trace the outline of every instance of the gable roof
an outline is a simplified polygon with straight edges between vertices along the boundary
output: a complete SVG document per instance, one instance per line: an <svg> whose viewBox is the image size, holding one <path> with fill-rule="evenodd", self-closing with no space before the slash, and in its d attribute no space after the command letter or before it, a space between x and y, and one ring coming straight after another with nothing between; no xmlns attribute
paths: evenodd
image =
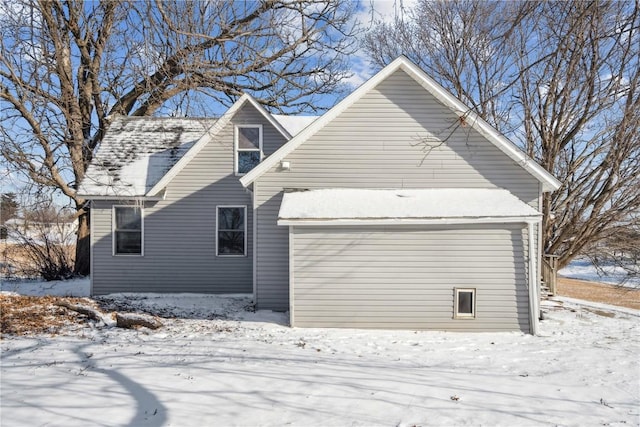
<svg viewBox="0 0 640 427"><path fill-rule="evenodd" d="M499 132L430 77L416 65L404 56L400 56L359 87L317 120L312 123L288 142L241 178L240 182L246 187L256 180L297 148L375 87L399 69L404 71L443 104L456 114L462 117L479 133L528 172L542 183L543 191L552 191L560 187L560 182Z"/></svg>
<svg viewBox="0 0 640 427"><path fill-rule="evenodd" d="M146 196L154 196L161 192L182 169L201 151L203 147L217 135L232 119L239 110L247 103L251 104L254 108L264 116L274 127L279 132L288 140L291 138L291 134L250 95L244 93L223 115L188 151L179 161L175 163L171 169L146 193Z"/></svg>
<svg viewBox="0 0 640 427"><path fill-rule="evenodd" d="M85 177L79 185L78 194L82 196L113 197L140 197L145 195L179 160L189 150L208 128L215 124L215 119L191 118L161 118L117 116L111 123L100 146L86 172Z"/></svg>
<svg viewBox="0 0 640 427"><path fill-rule="evenodd" d="M318 118L318 116L299 116L271 115L251 95L245 94L236 101L220 119L204 118L133 117L129 116L118 116L111 123L78 189L78 195L90 198L106 198L157 197L166 186L213 137L225 127L245 104L250 103L280 133L288 140Z"/></svg>

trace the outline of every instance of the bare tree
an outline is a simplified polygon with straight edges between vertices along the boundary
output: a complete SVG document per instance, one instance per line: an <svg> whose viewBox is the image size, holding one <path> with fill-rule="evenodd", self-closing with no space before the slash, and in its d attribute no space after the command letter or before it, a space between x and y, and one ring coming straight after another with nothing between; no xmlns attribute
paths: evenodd
<svg viewBox="0 0 640 427"><path fill-rule="evenodd" d="M578 254L590 251L612 235L627 236L630 229L637 230L640 206L640 15L638 2L537 2L433 1L421 0L415 9L390 24L380 23L367 34L364 45L374 63L384 65L401 53L409 56L486 120L508 136L562 182L561 189L551 194L546 194L543 201L543 231L545 252L559 255L559 267L567 265ZM625 243L615 242L621 252L637 250L638 241L624 238Z"/></svg>
<svg viewBox="0 0 640 427"><path fill-rule="evenodd" d="M5 223L8 220L16 217L19 208L19 204L16 198L16 193L2 193L0 196L0 225Z"/></svg>
<svg viewBox="0 0 640 427"><path fill-rule="evenodd" d="M32 278L40 277L48 281L55 280L67 279L73 276L73 247L76 227L71 212L65 209L61 209L53 204L51 200L35 200L27 205L23 204L21 208L22 215L19 219L7 227L8 231L9 243L5 245L3 254L5 261L6 274Z"/></svg>
<svg viewBox="0 0 640 427"><path fill-rule="evenodd" d="M106 130L109 116L115 114L138 116L179 112L183 114L211 115L212 105L228 106L244 92L249 92L268 108L288 112L308 110L320 104L317 97L341 90L340 81L349 75L345 61L354 48L352 17L355 5L337 0L269 0L241 2L223 1L147 1L106 0L94 2L51 0L16 0L0 3L0 29L3 35L0 47L0 110L2 114L0 141L2 154L12 167L40 185L53 188L70 198L78 212L78 239L75 272L88 274L88 246L89 224L84 200L76 195L76 188Z"/></svg>

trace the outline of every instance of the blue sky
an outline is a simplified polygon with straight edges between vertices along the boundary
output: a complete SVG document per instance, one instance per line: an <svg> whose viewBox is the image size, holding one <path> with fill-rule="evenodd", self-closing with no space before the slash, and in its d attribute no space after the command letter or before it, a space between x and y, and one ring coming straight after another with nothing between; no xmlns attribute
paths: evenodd
<svg viewBox="0 0 640 427"><path fill-rule="evenodd" d="M392 20L401 8L409 8L415 4L417 0L361 0L359 11L354 18L365 29L375 22ZM363 51L359 48L356 54L350 56L350 70L353 75L344 81L346 86L343 94L325 95L320 98L319 102L323 107L328 108L334 105L343 97L356 88L377 71L379 67L372 67ZM0 192L7 192L16 191L24 185L23 178L10 173L3 158L0 167ZM209 110L206 115L220 115L226 111L226 107L213 103L207 103ZM171 107L169 104L160 114L167 115L171 113Z"/></svg>

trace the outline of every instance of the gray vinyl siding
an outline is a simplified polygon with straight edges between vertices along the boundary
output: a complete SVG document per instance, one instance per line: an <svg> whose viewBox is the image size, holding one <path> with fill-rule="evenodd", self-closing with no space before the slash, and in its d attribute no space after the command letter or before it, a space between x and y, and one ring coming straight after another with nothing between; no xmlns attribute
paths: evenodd
<svg viewBox="0 0 640 427"><path fill-rule="evenodd" d="M237 112L232 121L214 139L204 146L198 154L168 185L165 199L157 202L146 202L144 212L144 256L113 256L111 227L112 221L112 205L125 204L129 202L94 201L92 214L93 294L102 294L118 292L186 292L209 293L251 293L253 289L252 271L253 267L253 214L251 193L243 187L233 172L234 162L233 137L235 124L263 124L263 150L267 156L284 144L285 138L259 113L249 103ZM216 257L216 208L220 205L247 206L247 256L231 257Z"/></svg>
<svg viewBox="0 0 640 427"><path fill-rule="evenodd" d="M368 93L287 156L291 166L289 172L273 167L255 182L258 236L257 243L257 303L259 308L285 310L289 309L288 256L288 227L277 226L277 216L284 188L475 188L504 188L535 208L539 210L539 181L471 128L458 125L458 117L440 103L404 72L399 70ZM430 138L433 149L427 153L420 144L422 138Z"/></svg>
<svg viewBox="0 0 640 427"><path fill-rule="evenodd" d="M528 293L524 268L524 243L522 237L523 224L506 226L460 226L438 227L431 226L345 227L293 227L293 306L291 318L293 326L308 327L397 328L469 331L505 331L518 330L529 332ZM454 291L455 287L476 288L476 319L453 319Z"/></svg>

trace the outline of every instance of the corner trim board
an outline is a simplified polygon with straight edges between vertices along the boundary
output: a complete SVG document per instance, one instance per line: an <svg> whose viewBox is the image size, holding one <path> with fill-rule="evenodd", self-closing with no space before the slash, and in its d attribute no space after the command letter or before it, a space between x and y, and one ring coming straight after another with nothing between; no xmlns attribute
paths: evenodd
<svg viewBox="0 0 640 427"><path fill-rule="evenodd" d="M253 183L252 200L252 267L253 295L253 301L254 305L257 305L257 274L258 234L257 230L258 226L258 222L257 218L258 214L257 203L257 183Z"/></svg>
<svg viewBox="0 0 640 427"><path fill-rule="evenodd" d="M94 203L91 199L90 204L89 218L90 222L90 255L89 253L90 259L90 288L89 292L90 296L94 296L94 249L95 243L94 222Z"/></svg>
<svg viewBox="0 0 640 427"><path fill-rule="evenodd" d="M294 327L295 325L294 286L294 279L295 281L294 272L294 237L293 226L289 226L288 232L289 238L289 304L289 308L290 326Z"/></svg>
<svg viewBox="0 0 640 427"><path fill-rule="evenodd" d="M533 336L538 334L539 298L537 282L536 265L534 253L534 245L533 241L534 233L533 229L535 224L532 222L527 223L528 237L528 247L529 251L528 258L529 263L528 268L528 274L530 317L530 332Z"/></svg>

